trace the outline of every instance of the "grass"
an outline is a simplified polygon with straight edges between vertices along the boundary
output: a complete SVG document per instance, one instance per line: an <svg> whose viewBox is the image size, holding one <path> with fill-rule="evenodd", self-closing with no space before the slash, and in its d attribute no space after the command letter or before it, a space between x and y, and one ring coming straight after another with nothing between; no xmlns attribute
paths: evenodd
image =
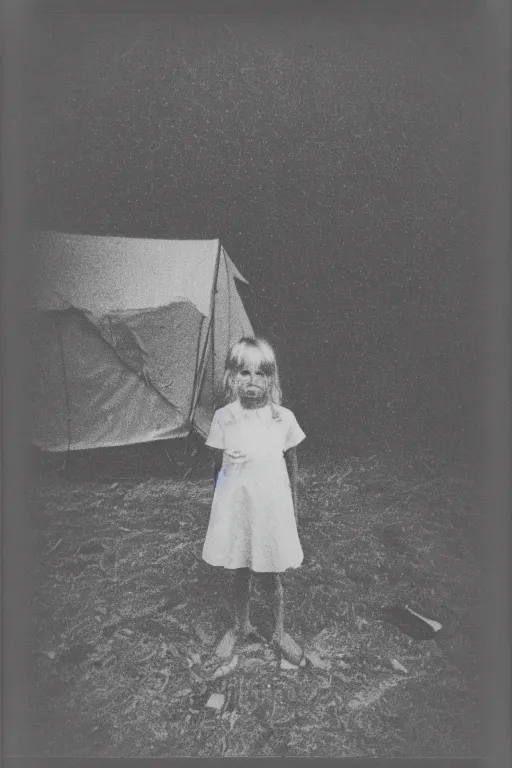
<svg viewBox="0 0 512 768"><path fill-rule="evenodd" d="M200 460L184 479L150 477L106 483L84 479L66 480L51 474L40 475L33 491L34 544L37 551L33 610L33 751L39 755L107 756L308 756L331 757L356 756L477 756L479 749L480 552L473 483L467 469L421 457L414 463L383 456L339 458L334 452L324 451L302 459L300 485L300 532L305 554L303 567L286 575L287 630L315 656L305 669L285 671L266 644L254 643L239 650L239 664L229 676L212 680L212 652L230 619L228 573L210 567L200 559L213 490L208 468ZM417 642L381 619L383 606L407 604L440 621L444 627L433 640ZM269 612L260 595L254 595L253 619L264 629ZM223 693L227 706L219 713L203 706L212 692Z"/></svg>

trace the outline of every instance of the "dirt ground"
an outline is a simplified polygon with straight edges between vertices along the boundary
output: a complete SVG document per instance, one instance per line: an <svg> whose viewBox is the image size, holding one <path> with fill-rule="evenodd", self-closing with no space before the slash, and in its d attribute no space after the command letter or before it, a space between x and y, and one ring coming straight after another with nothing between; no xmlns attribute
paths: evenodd
<svg viewBox="0 0 512 768"><path fill-rule="evenodd" d="M284 669L269 646L256 640L236 649L237 662L227 674L213 678L218 665L211 653L230 621L229 574L206 565L200 558L213 490L208 466L201 460L184 472L169 472L171 476L116 479L68 478L54 472L39 473L33 488L31 510L36 553L33 597L32 678L33 753L43 756L109 757L162 756L308 756L331 757L475 756L479 755L480 540L474 484L469 467L424 456L407 459L383 455L348 457L324 450L301 458L299 527L305 553L304 566L286 575L287 629L310 654L305 668ZM385 620L387 606L407 606L442 623L442 629L429 639L418 641ZM252 618L264 636L268 633L269 611L260 594L253 595ZM220 710L206 706L213 692L219 694Z"/></svg>

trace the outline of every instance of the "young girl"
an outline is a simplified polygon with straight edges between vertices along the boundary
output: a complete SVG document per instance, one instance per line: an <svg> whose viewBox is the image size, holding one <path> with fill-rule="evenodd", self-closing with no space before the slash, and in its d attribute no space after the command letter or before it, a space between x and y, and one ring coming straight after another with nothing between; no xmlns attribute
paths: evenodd
<svg viewBox="0 0 512 768"><path fill-rule="evenodd" d="M292 412L280 405L281 393L275 355L269 344L262 339L246 337L234 344L228 354L224 379L226 405L215 412L206 444L213 450L215 490L209 524L203 550L203 559L211 565L223 567L234 571L234 625L224 636L217 648L217 656L230 657L236 641L256 632L249 621L248 611L251 576L258 576L267 595L272 596L275 623L272 642L276 650L292 664L303 663L302 649L284 630L284 598L280 574L301 564L303 554L297 531L297 470L296 447L305 437Z"/></svg>

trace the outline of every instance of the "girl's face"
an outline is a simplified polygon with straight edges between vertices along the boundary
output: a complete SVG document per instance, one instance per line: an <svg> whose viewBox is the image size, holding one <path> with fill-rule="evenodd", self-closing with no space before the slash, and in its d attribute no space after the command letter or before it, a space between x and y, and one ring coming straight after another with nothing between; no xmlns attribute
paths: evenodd
<svg viewBox="0 0 512 768"><path fill-rule="evenodd" d="M269 377L263 370L261 364L255 363L249 363L238 370L235 379L235 386L237 394L243 406L248 408L260 407L268 402L270 386L270 381Z"/></svg>

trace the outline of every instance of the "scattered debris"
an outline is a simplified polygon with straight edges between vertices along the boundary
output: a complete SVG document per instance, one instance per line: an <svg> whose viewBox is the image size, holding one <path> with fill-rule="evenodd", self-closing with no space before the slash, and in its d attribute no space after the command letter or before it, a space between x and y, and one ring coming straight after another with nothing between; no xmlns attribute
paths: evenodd
<svg viewBox="0 0 512 768"><path fill-rule="evenodd" d="M394 659L391 659L390 661L392 668L396 671L403 672L401 673L408 674L408 671L401 663Z"/></svg>
<svg viewBox="0 0 512 768"><path fill-rule="evenodd" d="M160 669L159 672L163 677L163 681L161 685L155 693L157 695L161 695L166 688L169 683L171 674L170 668Z"/></svg>
<svg viewBox="0 0 512 768"><path fill-rule="evenodd" d="M311 642L312 645L316 646L320 645L322 640L325 639L329 632L328 628L326 627L320 631L313 639Z"/></svg>
<svg viewBox="0 0 512 768"><path fill-rule="evenodd" d="M306 659L310 662L313 667L327 671L331 670L331 664L329 660L325 660L320 657L315 651L309 651L305 653Z"/></svg>
<svg viewBox="0 0 512 768"><path fill-rule="evenodd" d="M218 679L218 678L226 676L232 672L236 667L238 663L238 655L234 655L229 663L218 667L213 674L213 679Z"/></svg>
<svg viewBox="0 0 512 768"><path fill-rule="evenodd" d="M292 664L285 659L286 658L281 658L280 664L280 668L283 670L298 670L300 666Z"/></svg>
<svg viewBox="0 0 512 768"><path fill-rule="evenodd" d="M239 717L238 713L234 710L229 714L229 719L230 725L229 729L231 732L235 724Z"/></svg>
<svg viewBox="0 0 512 768"><path fill-rule="evenodd" d="M236 642L236 636L233 630L229 629L223 636L217 646L215 650L215 655L219 658L226 659L230 657Z"/></svg>
<svg viewBox="0 0 512 768"><path fill-rule="evenodd" d="M181 697L187 696L191 694L190 688L184 688L172 694L173 699L183 698Z"/></svg>
<svg viewBox="0 0 512 768"><path fill-rule="evenodd" d="M398 680L390 680L388 681L384 681L375 689L368 691L361 691L352 699L347 703L347 708L351 710L356 710L369 707L376 703L384 694L388 690L394 687L398 684Z"/></svg>
<svg viewBox="0 0 512 768"><path fill-rule="evenodd" d="M436 634L436 630L432 627L430 623L409 610L398 606L386 606L381 610L380 619L394 626L402 632L410 637L414 640L420 641L430 639Z"/></svg>
<svg viewBox="0 0 512 768"><path fill-rule="evenodd" d="M225 699L225 695L218 693L212 693L207 701L205 705L208 708L215 709L213 710L220 711L224 705Z"/></svg>
<svg viewBox="0 0 512 768"><path fill-rule="evenodd" d="M361 631L364 626L368 626L369 622L364 618L359 616L355 616L355 622L358 630Z"/></svg>
<svg viewBox="0 0 512 768"><path fill-rule="evenodd" d="M407 606L406 605L406 610L408 611L417 617L431 626L434 632L438 632L442 628L442 624L432 619L427 618L423 616Z"/></svg>

